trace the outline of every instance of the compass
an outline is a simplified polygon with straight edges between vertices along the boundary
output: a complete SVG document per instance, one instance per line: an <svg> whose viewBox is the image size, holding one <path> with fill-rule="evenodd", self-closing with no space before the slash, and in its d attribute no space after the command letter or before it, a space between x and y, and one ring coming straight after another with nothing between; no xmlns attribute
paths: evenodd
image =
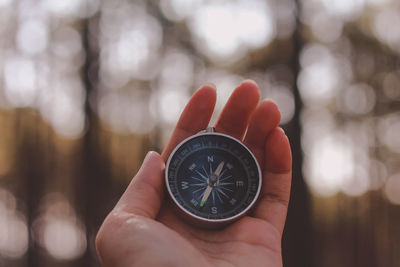
<svg viewBox="0 0 400 267"><path fill-rule="evenodd" d="M167 162L165 176L167 189L180 214L191 223L200 227L213 228L231 223L246 214L256 201L260 191L262 180L260 168L254 155L241 141L228 135L216 132L211 127L182 141L172 152Z"/></svg>

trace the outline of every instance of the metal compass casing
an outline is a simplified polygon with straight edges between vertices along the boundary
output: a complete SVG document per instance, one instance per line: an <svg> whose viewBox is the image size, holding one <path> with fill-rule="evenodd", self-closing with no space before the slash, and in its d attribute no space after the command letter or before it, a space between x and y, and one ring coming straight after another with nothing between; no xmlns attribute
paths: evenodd
<svg viewBox="0 0 400 267"><path fill-rule="evenodd" d="M228 135L216 132L211 127L182 141L172 152L167 162L165 176L168 192L178 211L186 221L197 226L205 228L217 228L228 224L245 215L255 203L259 195L262 182L262 177L259 165L254 155L241 141Z"/></svg>

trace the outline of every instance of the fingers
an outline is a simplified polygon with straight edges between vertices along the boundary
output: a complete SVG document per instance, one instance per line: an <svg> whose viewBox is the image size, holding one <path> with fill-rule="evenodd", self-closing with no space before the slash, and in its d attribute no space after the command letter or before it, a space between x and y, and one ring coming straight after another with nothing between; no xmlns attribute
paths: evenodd
<svg viewBox="0 0 400 267"><path fill-rule="evenodd" d="M292 170L292 158L289 140L282 128L275 128L270 134L267 138L265 144L265 155L264 168L267 172L276 173L286 173Z"/></svg>
<svg viewBox="0 0 400 267"><path fill-rule="evenodd" d="M162 153L162 157L165 163L166 162L170 154L175 147L182 141L188 137L199 132L200 131L205 129L208 125L213 112L216 100L216 94L215 87L211 85L205 85L198 89L194 94L185 108L170 139L167 145Z"/></svg>
<svg viewBox="0 0 400 267"><path fill-rule="evenodd" d="M278 128L274 128L265 140L265 153L263 177L263 183L260 195L260 197L254 212L254 216L270 222L281 234L283 232L290 195L291 179L291 171L292 159L289 141L282 129Z"/></svg>
<svg viewBox="0 0 400 267"><path fill-rule="evenodd" d="M165 164L161 156L157 153L152 151L147 154L141 167L137 174L133 179L117 204L116 209L123 210L127 212L153 219L155 218L159 211L163 197L164 175Z"/></svg>
<svg viewBox="0 0 400 267"><path fill-rule="evenodd" d="M264 146L266 138L272 130L278 126L280 121L280 112L276 104L271 100L263 100L257 107L252 116L246 135L244 142L247 147L251 150L257 159L260 166L263 171L264 155Z"/></svg>
<svg viewBox="0 0 400 267"><path fill-rule="evenodd" d="M216 131L218 132L227 134L241 140L246 131L251 115L255 109L259 100L260 94L256 83L250 80L245 80L238 86L232 94L219 117L215 126Z"/></svg>

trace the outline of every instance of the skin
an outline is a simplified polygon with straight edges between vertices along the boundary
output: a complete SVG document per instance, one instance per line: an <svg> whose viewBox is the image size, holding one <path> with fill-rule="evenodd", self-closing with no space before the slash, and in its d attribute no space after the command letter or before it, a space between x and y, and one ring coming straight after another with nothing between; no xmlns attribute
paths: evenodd
<svg viewBox="0 0 400 267"><path fill-rule="evenodd" d="M100 229L96 239L96 247L102 263L104 267L152 266L282 266L281 242L289 200L291 181L291 169L292 161L289 141L283 130L279 127L280 113L275 103L270 100L259 101L260 94L256 83L246 79L235 89L214 126L218 132L228 134L243 141L256 157L263 172L263 187L253 212L221 230L209 230L199 229L183 222L175 213L165 195L164 175L165 163L174 147L184 139L204 129L208 126L216 101L216 89L211 85L205 85L196 91L185 108L169 141L161 155L155 152L149 152L136 176L134 177L114 209L108 215Z"/></svg>

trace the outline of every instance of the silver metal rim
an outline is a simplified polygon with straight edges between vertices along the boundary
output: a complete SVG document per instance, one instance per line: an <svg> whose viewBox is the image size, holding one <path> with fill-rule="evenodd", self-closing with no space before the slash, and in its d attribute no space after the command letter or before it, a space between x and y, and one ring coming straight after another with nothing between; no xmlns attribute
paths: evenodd
<svg viewBox="0 0 400 267"><path fill-rule="evenodd" d="M165 174L165 181L168 192L170 196L176 205L185 213L192 217L205 222L225 222L234 220L240 217L246 213L254 204L258 198L262 185L262 177L261 170L259 166L258 162L253 153L239 140L231 136L221 133L209 131L203 131L199 133L185 139L177 145L171 153L169 157L166 165ZM168 181L168 171L170 163L172 157L179 148L185 143L192 139L205 135L214 135L223 136L235 141L245 148L249 152L256 164L258 172L259 180L259 186L256 194L254 198L250 204L242 211L234 216L222 219L209 219L201 217L191 213L178 203L174 197L170 188Z"/></svg>

